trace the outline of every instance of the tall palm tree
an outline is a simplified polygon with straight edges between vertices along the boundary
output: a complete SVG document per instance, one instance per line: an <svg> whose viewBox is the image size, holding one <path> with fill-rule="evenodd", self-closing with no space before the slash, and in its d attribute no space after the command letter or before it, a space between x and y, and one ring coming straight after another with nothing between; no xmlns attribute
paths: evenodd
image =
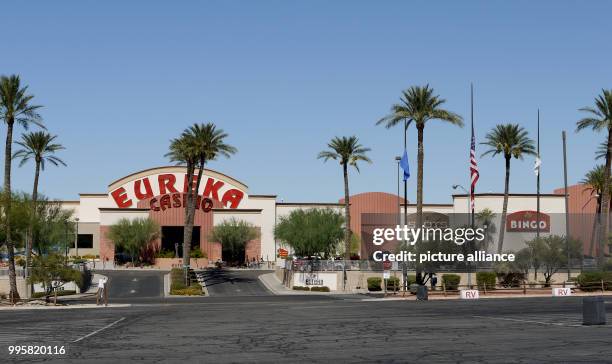
<svg viewBox="0 0 612 364"><path fill-rule="evenodd" d="M586 185L585 192L589 192L592 198L596 198L596 215L593 222L593 227L591 236L591 240L589 248L589 256L593 257L594 246L597 235L597 228L600 224L600 220L602 197L602 191L604 187L605 169L605 165L598 165L588 172L580 182ZM612 186L608 188L612 191Z"/></svg>
<svg viewBox="0 0 612 364"><path fill-rule="evenodd" d="M16 75L0 76L0 117L7 127L7 131L5 145L5 157L4 180L3 192L4 196L4 207L7 212L10 211L11 203L11 170L13 134L13 130L16 123L27 129L30 124L34 124L42 127L39 114L36 112L41 106L31 104L34 96L27 93L27 86L21 86L20 77ZM6 234L6 242L9 260L9 271L10 293L11 300L14 302L20 298L17 290L14 251L14 243L11 237L11 229L10 214L7 213L5 218Z"/></svg>
<svg viewBox="0 0 612 364"><path fill-rule="evenodd" d="M40 172L44 170L47 162L55 166L66 166L65 162L53 154L59 151L65 149L61 144L55 143L57 136L43 131L23 133L21 141L15 143L23 148L15 152L13 159L20 159L20 167L24 165L31 159L35 161L35 170L32 197L32 211L34 215L37 210L37 205L39 178ZM33 216L26 239L26 262L29 264L31 258L33 239L33 223L35 216Z"/></svg>
<svg viewBox="0 0 612 364"><path fill-rule="evenodd" d="M371 160L365 154L372 149L362 146L359 142L358 137L354 136L348 137L334 137L328 144L328 150L322 151L318 154L318 158L327 161L331 159L339 161L343 170L344 186L345 224L345 232L344 236L345 248L345 259L350 261L350 245L351 241L350 218L349 184L348 167L352 165L359 173L359 168L357 164L360 160L371 164Z"/></svg>
<svg viewBox="0 0 612 364"><path fill-rule="evenodd" d="M589 128L597 132L602 131L607 132L607 138L605 150L604 186L610 185L610 170L612 163L612 90L607 90L603 89L602 94L596 97L594 107L585 107L578 110L588 113L590 115L577 122L577 132ZM599 264L603 264L604 254L604 248L607 241L609 226L609 208L604 208L610 206L610 191L607 189L603 189L601 201L603 222L600 227L599 242L599 251L598 256Z"/></svg>
<svg viewBox="0 0 612 364"><path fill-rule="evenodd" d="M499 124L484 137L486 141L481 144L491 147L481 155L483 156L488 155L495 156L499 154L503 156L505 161L505 176L504 197L497 253L502 253L506 221L509 192L510 168L512 158L518 159L522 160L524 155L537 155L533 140L528 137L528 132L522 127L517 124Z"/></svg>
<svg viewBox="0 0 612 364"><path fill-rule="evenodd" d="M195 124L186 129L180 137L172 140L169 151L166 155L173 161L181 164L185 164L187 169L187 181L194 181L195 176L195 185L192 183L188 183L187 198L187 206L185 210L185 218L183 244L183 260L185 267L185 282L189 283L188 269L190 262L190 254L195 214L197 197L206 163L215 159L219 156L231 157L231 155L237 152L236 148L225 143L225 139L229 136L221 129L217 129L214 123L209 123L205 124Z"/></svg>
<svg viewBox="0 0 612 364"><path fill-rule="evenodd" d="M447 101L434 94L434 89L426 85L424 86L413 86L408 89L403 91L400 99L400 103L392 105L390 114L377 121L377 125L385 125L386 128L391 128L403 122L405 132L410 124L414 123L417 129L418 137L418 144L417 191L417 226L423 225L423 185L424 151L423 140L426 123L431 120L438 120L462 127L463 125L462 117L457 114L443 109L442 105ZM422 285L422 275L420 271L417 271L417 282ZM406 141L406 134L403 139Z"/></svg>

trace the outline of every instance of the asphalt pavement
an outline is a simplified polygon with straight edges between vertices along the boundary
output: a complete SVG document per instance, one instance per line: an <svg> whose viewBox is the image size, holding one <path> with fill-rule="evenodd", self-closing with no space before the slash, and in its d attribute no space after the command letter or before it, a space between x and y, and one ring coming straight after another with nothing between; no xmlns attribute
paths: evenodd
<svg viewBox="0 0 612 364"><path fill-rule="evenodd" d="M227 296L220 295L193 299L144 298L128 307L35 311L0 311L0 351L10 362L16 360L84 363L161 362L213 362L308 363L437 362L504 362L612 362L612 325L586 327L581 325L582 299L577 297L559 298L529 298L429 301L373 301L354 296L306 296L238 295L230 290ZM8 345L36 345L64 345L67 352L64 356L8 356ZM612 313L612 300L606 302L607 311ZM232 284L225 277L218 285Z"/></svg>

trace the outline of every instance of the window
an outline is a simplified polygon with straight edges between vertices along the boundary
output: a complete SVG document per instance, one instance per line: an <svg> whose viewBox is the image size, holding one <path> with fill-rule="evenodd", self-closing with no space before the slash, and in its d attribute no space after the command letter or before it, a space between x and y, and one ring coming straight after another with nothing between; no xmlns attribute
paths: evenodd
<svg viewBox="0 0 612 364"><path fill-rule="evenodd" d="M77 247L80 248L93 248L93 234L78 234L77 243Z"/></svg>

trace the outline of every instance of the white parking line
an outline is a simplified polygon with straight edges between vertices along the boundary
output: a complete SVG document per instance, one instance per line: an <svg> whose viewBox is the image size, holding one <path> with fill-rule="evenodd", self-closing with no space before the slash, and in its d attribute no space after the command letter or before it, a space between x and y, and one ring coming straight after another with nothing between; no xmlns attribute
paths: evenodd
<svg viewBox="0 0 612 364"><path fill-rule="evenodd" d="M122 321L126 319L125 318L124 316L116 321L99 329L92 332L73 341L72 343L75 343L80 341L84 339L92 336L104 330L109 328Z"/></svg>
<svg viewBox="0 0 612 364"><path fill-rule="evenodd" d="M531 323L545 325L555 326L578 327L585 327L584 325L559 323L560 322L547 322L531 320L517 319L500 317L482 316L475 315L472 317L477 318L483 318L487 319L507 321L527 323Z"/></svg>

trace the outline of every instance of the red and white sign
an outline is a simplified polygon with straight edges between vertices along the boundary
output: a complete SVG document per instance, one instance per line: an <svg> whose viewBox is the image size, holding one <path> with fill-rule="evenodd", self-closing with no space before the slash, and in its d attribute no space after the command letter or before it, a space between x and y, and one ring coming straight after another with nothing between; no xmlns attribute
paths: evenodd
<svg viewBox="0 0 612 364"><path fill-rule="evenodd" d="M479 299L479 291L477 290L460 290L460 295L461 299Z"/></svg>
<svg viewBox="0 0 612 364"><path fill-rule="evenodd" d="M506 224L506 232L537 232L538 228L538 220L539 222L539 231L546 233L550 232L550 215L540 212L538 217L537 211L530 211L520 211L507 215Z"/></svg>
<svg viewBox="0 0 612 364"><path fill-rule="evenodd" d="M552 291L552 295L555 297L564 297L571 296L572 294L571 288L553 288Z"/></svg>
<svg viewBox="0 0 612 364"><path fill-rule="evenodd" d="M279 247L278 252L279 257L283 257L283 258L288 256L288 250L281 248L280 249Z"/></svg>
<svg viewBox="0 0 612 364"><path fill-rule="evenodd" d="M151 175L131 181L111 191L110 195L119 208L127 208L136 207L139 201L145 200L149 200L152 209L162 209L185 206L182 195L186 193L188 189L188 179L186 174L176 173L165 173L163 174ZM237 208L245 196L244 192L236 188L227 182L208 176L203 176L198 193L198 206L205 210L212 208L211 200L218 201L225 207L233 208ZM192 184L195 188L195 179Z"/></svg>

